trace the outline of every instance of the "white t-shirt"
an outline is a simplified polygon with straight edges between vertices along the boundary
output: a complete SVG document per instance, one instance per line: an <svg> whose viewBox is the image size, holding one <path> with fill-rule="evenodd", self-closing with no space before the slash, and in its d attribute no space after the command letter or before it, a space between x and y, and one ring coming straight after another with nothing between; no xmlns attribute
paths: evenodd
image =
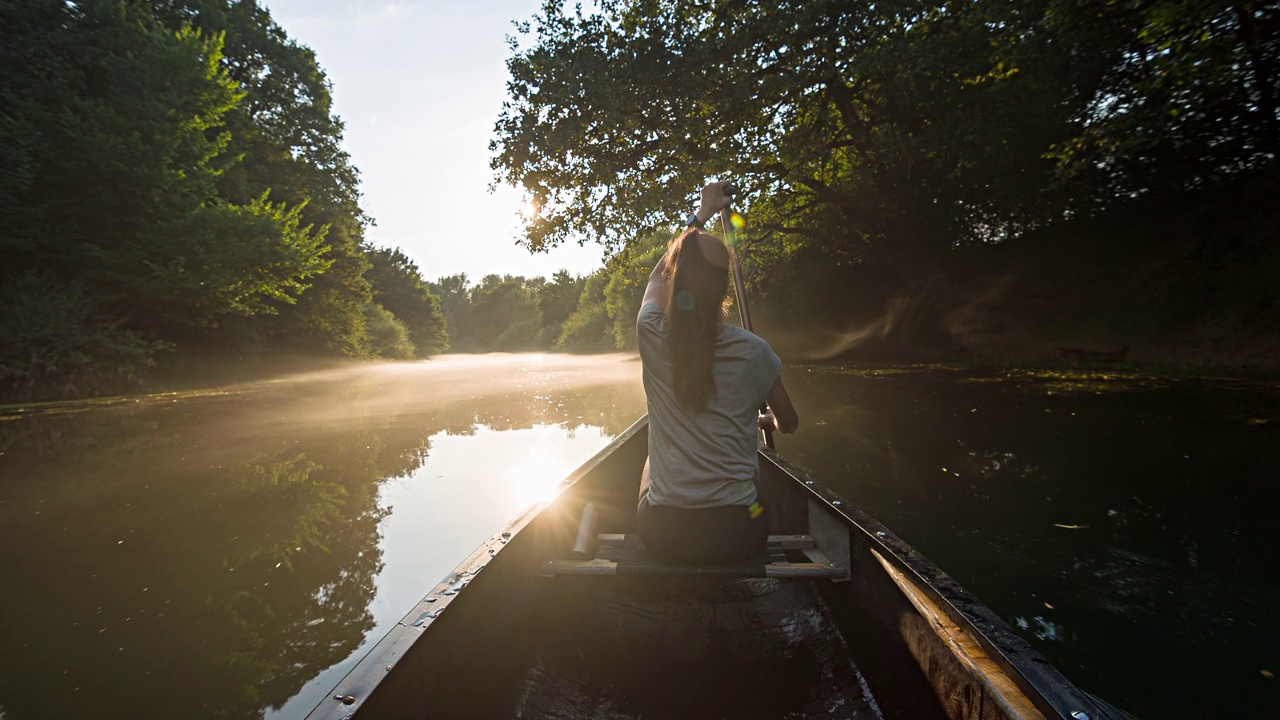
<svg viewBox="0 0 1280 720"><path fill-rule="evenodd" d="M756 500L755 478L758 472L757 412L780 374L781 361L763 339L741 328L721 323L717 332L713 369L715 390L702 410L689 414L674 395L670 355L666 340L667 317L655 302L643 305L637 319L637 335L649 416L650 504L691 509L750 504Z"/></svg>

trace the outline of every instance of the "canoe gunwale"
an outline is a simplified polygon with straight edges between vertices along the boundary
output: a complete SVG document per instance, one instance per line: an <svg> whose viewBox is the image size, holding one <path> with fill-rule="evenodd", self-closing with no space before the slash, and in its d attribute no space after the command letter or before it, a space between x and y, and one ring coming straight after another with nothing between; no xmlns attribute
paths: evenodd
<svg viewBox="0 0 1280 720"><path fill-rule="evenodd" d="M759 451L762 462L766 462L808 492L809 501L816 502L827 512L839 516L847 526L912 582L915 587L939 606L950 619L962 628L972 630L971 636L1009 676L1018 687L1047 716L1067 719L1085 717L1095 720L1105 720L1108 716L1089 696L1078 688L996 614L913 547L869 515L856 508L845 499L769 448L761 446Z"/></svg>

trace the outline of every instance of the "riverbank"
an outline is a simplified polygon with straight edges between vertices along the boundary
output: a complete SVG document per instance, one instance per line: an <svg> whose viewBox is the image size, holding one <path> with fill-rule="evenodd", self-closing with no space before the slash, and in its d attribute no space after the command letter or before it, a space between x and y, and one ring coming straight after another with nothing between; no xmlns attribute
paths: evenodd
<svg viewBox="0 0 1280 720"><path fill-rule="evenodd" d="M202 394L222 386L268 380L302 372L316 372L384 361L292 355L263 358L210 357L198 358L187 356L177 360L165 358L155 366L129 376L113 384L97 383L83 388L68 384L53 386L26 386L0 393L0 411L20 407L55 407L63 405L108 404L139 397L166 396L183 397Z"/></svg>
<svg viewBox="0 0 1280 720"><path fill-rule="evenodd" d="M1225 186L1176 196L1143 196L1093 216L1064 220L993 244L956 247L941 264L905 283L884 282L885 268L861 264L837 271L820 265L796 267L774 283L778 297L762 296L757 315L760 333L791 357L866 362L955 362L1083 368L1130 368L1176 375L1196 374L1273 377L1280 369L1280 211L1273 199L1280 193L1280 175L1259 172Z"/></svg>

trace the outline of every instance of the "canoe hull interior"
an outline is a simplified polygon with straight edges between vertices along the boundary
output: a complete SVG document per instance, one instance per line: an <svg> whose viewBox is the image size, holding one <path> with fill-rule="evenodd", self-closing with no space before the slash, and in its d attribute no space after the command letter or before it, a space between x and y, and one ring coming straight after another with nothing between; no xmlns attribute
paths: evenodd
<svg viewBox="0 0 1280 720"><path fill-rule="evenodd" d="M647 425L643 418L566 480L563 492L545 507L533 508L498 532L442 582L344 679L331 695L355 697L349 706L335 699L323 700L309 718L555 718L1010 718L1071 717L1074 710L1097 720L1106 716L994 616L908 546L770 452L761 455L760 493L772 516L774 535L811 535L828 557L850 570L846 581L754 578L615 576L540 576L537 569L549 560L569 556L586 502L600 510L599 533L633 533L640 472L647 454Z"/></svg>

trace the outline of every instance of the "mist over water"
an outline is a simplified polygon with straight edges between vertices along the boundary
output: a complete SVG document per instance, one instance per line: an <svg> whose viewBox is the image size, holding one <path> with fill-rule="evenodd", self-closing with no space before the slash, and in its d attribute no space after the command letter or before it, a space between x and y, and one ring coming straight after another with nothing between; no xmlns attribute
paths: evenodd
<svg viewBox="0 0 1280 720"><path fill-rule="evenodd" d="M50 718L301 717L426 592L502 523L553 491L557 482L645 411L637 360L631 356L454 355L422 363L368 364L198 392L63 405L0 414L0 558L11 580L0 600L0 634L7 650L0 658L0 712L6 718Z"/></svg>
<svg viewBox="0 0 1280 720"><path fill-rule="evenodd" d="M0 713L5 720L72 718L301 717L427 591L483 540L645 412L639 362L634 356L486 355L445 357L418 363L366 364L208 390L0 411L0 558L7 575L0 611ZM1023 634L1079 686L1143 717L1270 717L1280 711L1276 673L1280 576L1275 560L1280 386L1239 382L1171 381L1136 376L815 364L786 367L785 378L802 420L798 434L776 436L779 451L909 541Z"/></svg>

